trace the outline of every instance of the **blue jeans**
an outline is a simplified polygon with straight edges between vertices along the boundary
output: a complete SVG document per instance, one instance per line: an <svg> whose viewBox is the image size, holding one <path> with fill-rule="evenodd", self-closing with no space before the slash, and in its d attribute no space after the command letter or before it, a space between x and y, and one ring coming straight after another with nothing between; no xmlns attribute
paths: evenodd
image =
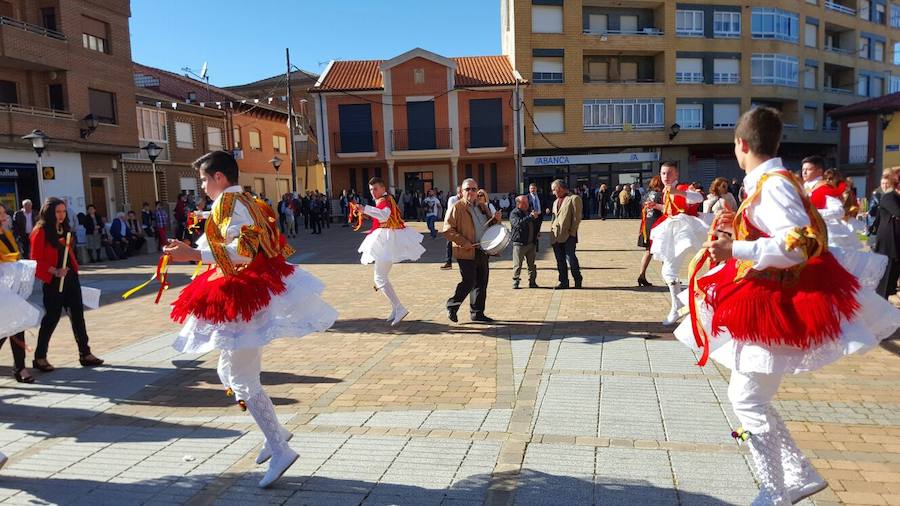
<svg viewBox="0 0 900 506"><path fill-rule="evenodd" d="M430 215L426 217L426 218L429 231L432 238L436 238L437 232L434 225L438 217L434 215Z"/></svg>

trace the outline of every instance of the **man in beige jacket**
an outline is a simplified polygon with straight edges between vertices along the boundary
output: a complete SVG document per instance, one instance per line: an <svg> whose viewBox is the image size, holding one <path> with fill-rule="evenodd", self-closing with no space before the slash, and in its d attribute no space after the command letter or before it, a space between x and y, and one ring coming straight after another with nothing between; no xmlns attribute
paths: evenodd
<svg viewBox="0 0 900 506"><path fill-rule="evenodd" d="M552 182L551 189L557 199L552 203L551 242L556 259L559 278L557 289L569 289L568 271L571 269L575 289L582 288L582 277L578 260L576 256L577 235L582 215L582 199L577 195L569 193L567 186L560 178Z"/></svg>
<svg viewBox="0 0 900 506"><path fill-rule="evenodd" d="M457 315L459 308L466 297L470 297L470 314L472 321L489 323L494 321L484 314L487 287L489 278L489 257L480 247L481 238L487 228L500 221L500 212L492 214L486 207L477 205L476 196L478 185L474 179L465 179L460 186L463 197L448 209L442 231L447 239L452 242L453 255L457 260L462 279L457 286L454 294L447 302L448 318L454 322L458 321Z"/></svg>

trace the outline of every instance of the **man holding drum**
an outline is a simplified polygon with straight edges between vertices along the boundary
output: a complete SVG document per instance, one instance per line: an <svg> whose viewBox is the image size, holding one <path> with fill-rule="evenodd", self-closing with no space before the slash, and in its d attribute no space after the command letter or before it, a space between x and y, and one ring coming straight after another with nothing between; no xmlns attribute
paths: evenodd
<svg viewBox="0 0 900 506"><path fill-rule="evenodd" d="M500 222L501 218L499 211L493 214L483 205L479 206L476 200L478 184L474 179L468 178L461 183L462 198L448 209L442 231L447 239L452 242L453 255L457 260L462 278L453 295L447 302L448 318L454 322L458 321L457 315L459 308L466 297L470 297L470 313L472 321L488 323L494 321L484 314L487 287L489 278L489 255L480 248L480 242L485 231L492 225Z"/></svg>

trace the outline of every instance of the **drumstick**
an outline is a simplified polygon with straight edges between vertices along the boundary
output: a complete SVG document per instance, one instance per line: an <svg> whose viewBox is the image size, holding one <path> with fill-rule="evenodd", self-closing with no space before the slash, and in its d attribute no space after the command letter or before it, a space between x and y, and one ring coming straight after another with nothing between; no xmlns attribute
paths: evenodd
<svg viewBox="0 0 900 506"><path fill-rule="evenodd" d="M66 269L68 261L69 253L69 249L71 242L71 232L67 232L65 250L65 252L63 260L62 269ZM65 276L60 278L59 293L63 293L63 289Z"/></svg>

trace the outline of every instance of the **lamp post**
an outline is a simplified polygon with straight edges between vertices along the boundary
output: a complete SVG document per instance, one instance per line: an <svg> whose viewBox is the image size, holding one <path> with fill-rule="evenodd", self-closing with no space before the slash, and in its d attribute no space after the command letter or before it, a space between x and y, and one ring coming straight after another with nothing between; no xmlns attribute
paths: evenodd
<svg viewBox="0 0 900 506"><path fill-rule="evenodd" d="M30 133L21 138L30 142L37 156L37 172L38 180L39 202L42 202L46 197L43 190L43 174L42 153L45 149L46 145L50 138L41 129L35 129Z"/></svg>
<svg viewBox="0 0 900 506"><path fill-rule="evenodd" d="M277 174L282 163L282 160L276 156L274 156L270 161Z"/></svg>
<svg viewBox="0 0 900 506"><path fill-rule="evenodd" d="M155 197L155 202L159 202L159 195L158 184L156 174L156 165L155 161L163 149L152 141L140 149L146 151L151 163Z"/></svg>

